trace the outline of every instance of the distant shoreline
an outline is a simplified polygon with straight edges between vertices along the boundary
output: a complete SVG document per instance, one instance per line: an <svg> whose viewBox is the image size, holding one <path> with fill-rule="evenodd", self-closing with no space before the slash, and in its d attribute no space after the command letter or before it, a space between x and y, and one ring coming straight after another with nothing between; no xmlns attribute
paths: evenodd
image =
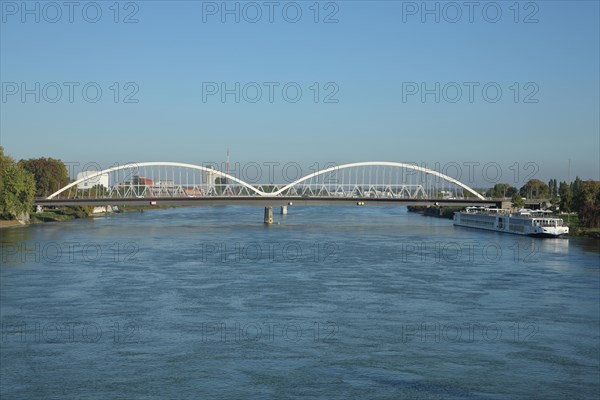
<svg viewBox="0 0 600 400"><path fill-rule="evenodd" d="M454 212L464 209L460 207L437 207L415 206L407 206L409 212L422 214L423 216L447 219L452 219ZM586 237L594 239L600 239L600 228L587 228L581 227L575 224L571 224L569 227L569 232L566 236L575 237Z"/></svg>
<svg viewBox="0 0 600 400"><path fill-rule="evenodd" d="M76 219L91 218L98 216L110 215L128 212L133 212L145 210L157 210L171 208L175 208L178 206L167 206L161 205L155 206L145 205L143 206L132 206L120 207L119 211L103 213L89 213L82 209L78 209L67 207L62 208L58 210L47 211L40 213L32 213L28 221L26 222L18 220L0 220L0 229L9 228L25 227L38 224L72 221Z"/></svg>
<svg viewBox="0 0 600 400"><path fill-rule="evenodd" d="M82 211L84 210L67 212L63 210L60 212L52 212L36 213L32 214L28 222L16 220L0 220L0 229L16 228L25 227L36 224L71 221L76 219L87 218L91 218L95 216L116 214L126 212L132 212L146 210L155 210L171 208L179 208L176 206L153 206L146 205L142 206L130 206L122 208L115 212L92 214ZM415 206L407 206L409 212L422 214L422 216L446 219L453 219L454 212L464 209L464 207L437 207ZM600 239L600 228L584 228L574 224L569 225L570 231L567 236L574 237L585 237L595 239Z"/></svg>

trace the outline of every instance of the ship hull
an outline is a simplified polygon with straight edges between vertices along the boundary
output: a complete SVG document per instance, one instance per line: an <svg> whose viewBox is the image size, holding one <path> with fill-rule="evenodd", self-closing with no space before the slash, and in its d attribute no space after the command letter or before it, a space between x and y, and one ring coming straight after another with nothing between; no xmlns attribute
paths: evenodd
<svg viewBox="0 0 600 400"><path fill-rule="evenodd" d="M551 218L531 218L520 216L513 216L505 212L493 214L465 212L456 212L454 216L454 225L462 227L526 236L545 238L556 238L569 233L568 227L562 226L562 220Z"/></svg>
<svg viewBox="0 0 600 400"><path fill-rule="evenodd" d="M496 229L494 228L486 228L467 225L461 224L455 224L453 225L463 228L482 230L491 232L504 233L523 236L527 236L539 238L559 238L567 233L554 234L550 233L534 233L516 232Z"/></svg>

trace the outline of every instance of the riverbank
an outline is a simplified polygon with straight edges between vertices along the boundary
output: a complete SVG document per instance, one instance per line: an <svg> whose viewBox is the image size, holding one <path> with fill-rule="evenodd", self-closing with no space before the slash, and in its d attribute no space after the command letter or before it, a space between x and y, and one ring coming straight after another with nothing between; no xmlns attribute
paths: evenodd
<svg viewBox="0 0 600 400"><path fill-rule="evenodd" d="M27 223L19 221L20 220L0 220L0 229L5 228L20 227L27 226Z"/></svg>
<svg viewBox="0 0 600 400"><path fill-rule="evenodd" d="M34 224L71 221L76 219L87 218L92 218L95 216L116 214L124 212L138 212L148 210L154 210L174 208L179 206L155 205L145 205L143 206L124 206L120 207L115 211L103 213L92 213L93 207L62 207L31 214L27 222L16 220L0 220L0 228L7 228L22 227Z"/></svg>
<svg viewBox="0 0 600 400"><path fill-rule="evenodd" d="M37 213L32 213L30 217L30 224L52 222L61 222L68 221L81 218L85 218L89 216L89 211L81 207L63 207L55 209Z"/></svg>
<svg viewBox="0 0 600 400"><path fill-rule="evenodd" d="M575 212L571 214L555 214L551 216L562 219L569 228L569 236L573 236L588 237L598 239L600 239L600 228L588 228L582 227L578 216Z"/></svg>
<svg viewBox="0 0 600 400"><path fill-rule="evenodd" d="M549 216L556 218L561 218L569 228L569 232L568 236L579 237L587 237L596 239L600 239L600 228L586 228L581 226L577 214L571 214L567 215L563 214L552 214ZM453 219L454 212L465 209L461 207L438 207L416 206L407 206L409 212L419 213L425 216L448 219Z"/></svg>
<svg viewBox="0 0 600 400"><path fill-rule="evenodd" d="M438 207L416 206L407 206L409 212L418 213L423 214L421 215L427 216L448 219L453 219L454 212L459 211L465 209L462 207Z"/></svg>

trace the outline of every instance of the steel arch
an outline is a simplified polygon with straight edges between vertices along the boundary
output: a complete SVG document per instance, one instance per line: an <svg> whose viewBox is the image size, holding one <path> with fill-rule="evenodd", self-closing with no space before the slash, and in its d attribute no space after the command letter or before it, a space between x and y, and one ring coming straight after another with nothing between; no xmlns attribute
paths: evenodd
<svg viewBox="0 0 600 400"><path fill-rule="evenodd" d="M47 197L48 201L53 198L74 186L86 181L111 172L132 168L136 168L150 166L169 166L193 169L213 173L229 180L236 182L257 194L264 197L270 197L279 196L287 190L311 178L334 171L338 171L342 169L365 166L383 166L405 168L421 172L442 178L446 181L461 187L473 194L482 201L486 199L470 187L455 179L439 172L422 167L405 163L395 162L383 162L375 161L373 162L359 162L346 164L329 168L309 174L292 182L275 192L270 193L266 193L245 182L244 181L226 173L210 168L192 164L173 162L153 162L131 163L120 166L110 168L96 172L69 184Z"/></svg>
<svg viewBox="0 0 600 400"><path fill-rule="evenodd" d="M302 182L320 175L334 171L349 168L365 166L388 166L401 168L405 168L425 173L439 177L449 182L457 185L468 191L476 196L481 200L485 200L485 198L470 187L455 179L439 172L422 167L405 163L395 162L359 162L355 163L351 163L333 167L307 175L285 186L278 191L271 194L277 196L289 189Z"/></svg>
<svg viewBox="0 0 600 400"><path fill-rule="evenodd" d="M150 166L170 166L194 169L213 173L232 181L236 182L262 196L267 194L255 188L251 185L226 173L213 169L201 166L190 164L174 162L143 162L141 163L131 163L120 166L110 168L96 172L85 177L75 181L64 187L47 197L47 201L51 199L74 186L86 181L111 172L122 170L129 168L136 168Z"/></svg>

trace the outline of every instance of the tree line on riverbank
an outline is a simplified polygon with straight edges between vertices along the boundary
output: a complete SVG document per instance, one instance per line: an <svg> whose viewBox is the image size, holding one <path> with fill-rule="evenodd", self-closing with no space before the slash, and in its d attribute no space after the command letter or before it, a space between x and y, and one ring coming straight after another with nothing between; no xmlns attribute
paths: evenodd
<svg viewBox="0 0 600 400"><path fill-rule="evenodd" d="M7 220L26 220L33 209L34 197L46 197L68 184L70 180L66 166L61 160L46 157L16 161L9 156L4 154L4 149L0 145L0 219ZM555 178L546 183L538 179L532 179L527 182L519 189L506 183L499 183L485 193L485 197L500 198L512 198L513 204L518 207L522 207L524 203L523 198L532 199L549 199L553 205L558 205L561 211L577 213L581 226L588 228L600 228L600 181L589 180L585 181L577 177L574 181L569 183L564 181L558 183Z"/></svg>
<svg viewBox="0 0 600 400"><path fill-rule="evenodd" d="M42 157L41 158L16 161L4 153L4 148L0 145L0 219L7 220L27 220L32 211L35 197L46 197L70 182L68 172L64 163L60 160Z"/></svg>
<svg viewBox="0 0 600 400"><path fill-rule="evenodd" d="M541 199L549 200L552 205L557 207L562 212L573 213L577 213L581 226L587 228L600 228L600 181L588 180L584 181L577 176L574 182L561 181L559 184L555 178L546 183L538 179L531 179L519 189L509 184L503 183L497 184L485 193L486 197L499 198L511 198L513 203L517 207L523 207L524 203L523 198L534 200Z"/></svg>

